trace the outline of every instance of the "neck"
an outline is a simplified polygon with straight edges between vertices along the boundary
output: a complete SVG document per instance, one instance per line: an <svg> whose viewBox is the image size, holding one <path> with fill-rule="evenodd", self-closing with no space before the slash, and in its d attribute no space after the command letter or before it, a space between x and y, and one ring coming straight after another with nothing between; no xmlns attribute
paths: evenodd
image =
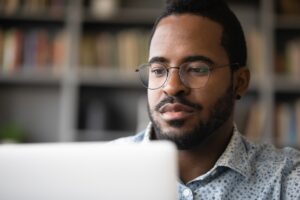
<svg viewBox="0 0 300 200"><path fill-rule="evenodd" d="M232 122L233 121L229 120L209 137L206 142L202 144L198 147L190 150L179 150L178 154L179 156L179 168L180 176L181 180L185 183L199 176L204 174L212 168L218 159L222 154L225 150L228 144L233 133L233 127Z"/></svg>

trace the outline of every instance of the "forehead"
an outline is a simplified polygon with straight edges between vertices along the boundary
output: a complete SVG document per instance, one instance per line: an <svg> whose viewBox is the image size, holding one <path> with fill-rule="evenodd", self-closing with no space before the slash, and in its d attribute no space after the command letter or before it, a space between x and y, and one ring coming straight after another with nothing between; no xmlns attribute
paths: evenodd
<svg viewBox="0 0 300 200"><path fill-rule="evenodd" d="M226 58L226 53L224 49L221 44L222 32L223 30L221 25L207 18L196 15L186 14L179 15L171 15L162 19L157 26L156 30L153 36L150 46L150 58L157 56L161 57L172 56L180 57L186 55L202 55L208 56L213 58L216 57L225 56Z"/></svg>

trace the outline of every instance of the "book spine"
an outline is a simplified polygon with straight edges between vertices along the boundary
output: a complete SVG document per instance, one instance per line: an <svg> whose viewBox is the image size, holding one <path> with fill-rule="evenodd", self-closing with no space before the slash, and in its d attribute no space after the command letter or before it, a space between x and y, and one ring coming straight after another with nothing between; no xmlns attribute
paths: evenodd
<svg viewBox="0 0 300 200"><path fill-rule="evenodd" d="M1 28L0 31L0 75L3 71L3 62L4 46L4 38L5 40L4 32Z"/></svg>
<svg viewBox="0 0 300 200"><path fill-rule="evenodd" d="M101 32L93 36L90 35L90 33L86 33L82 38L81 42L80 63L82 67L91 66L96 66L99 68L105 68L109 67L113 69L117 67L118 70L125 71L134 71L140 63L147 62L148 50L148 44L149 32L144 30L136 29L128 29L116 33L110 32Z"/></svg>

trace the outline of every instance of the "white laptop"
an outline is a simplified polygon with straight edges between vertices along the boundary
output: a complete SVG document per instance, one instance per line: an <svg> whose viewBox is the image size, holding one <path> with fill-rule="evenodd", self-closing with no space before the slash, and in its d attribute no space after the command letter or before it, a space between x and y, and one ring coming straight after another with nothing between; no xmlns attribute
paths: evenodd
<svg viewBox="0 0 300 200"><path fill-rule="evenodd" d="M127 200L173 200L177 199L177 172L176 149L172 144L165 142L154 142L139 144L121 145L117 144L97 143L67 143L45 144L1 145L0 146L0 199L5 200L118 200L122 199Z"/></svg>

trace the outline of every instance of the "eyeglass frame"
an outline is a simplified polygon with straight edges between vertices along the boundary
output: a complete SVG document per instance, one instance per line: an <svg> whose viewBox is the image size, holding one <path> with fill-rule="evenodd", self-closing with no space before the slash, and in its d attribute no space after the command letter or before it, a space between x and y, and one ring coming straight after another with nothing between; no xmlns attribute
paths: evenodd
<svg viewBox="0 0 300 200"><path fill-rule="evenodd" d="M222 68L227 67L233 67L233 71L237 69L240 65L239 63L232 63L221 65L208 64L208 68L209 70L207 82L202 86L198 88L194 88L187 85L182 77L181 73L180 73L182 68L181 66L185 64L185 63L178 66L170 67L166 66L166 64L162 62L154 62L156 63L163 64L161 65L165 67L167 73L165 81L162 84L162 85L156 88L150 88L145 85L142 80L140 72L142 67L148 65L146 66L150 66L153 63L149 62L147 63L139 64L138 69L135 69L135 72L139 73L140 81L141 81L143 86L148 89L151 90L156 90L164 87L164 86L168 80L170 72L170 69L178 69L178 73L180 78L180 80L185 87L192 89L199 89L205 87L209 79L210 74L213 70Z"/></svg>

